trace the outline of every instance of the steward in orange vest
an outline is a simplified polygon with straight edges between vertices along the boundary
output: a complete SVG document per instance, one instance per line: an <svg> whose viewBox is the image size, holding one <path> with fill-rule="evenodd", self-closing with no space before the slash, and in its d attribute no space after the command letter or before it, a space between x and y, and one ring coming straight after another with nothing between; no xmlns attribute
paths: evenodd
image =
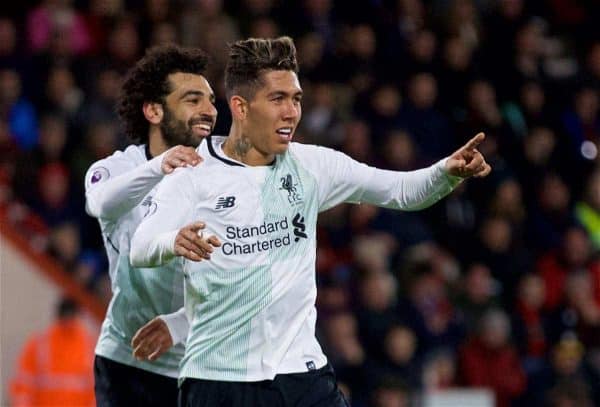
<svg viewBox="0 0 600 407"><path fill-rule="evenodd" d="M63 407L78 406L95 406L94 394L93 363L95 341L80 319L76 304L71 300L65 299L60 302L58 309L58 319L44 332L36 334L28 340L19 358L15 376L11 382L10 391L11 405L16 407L35 406L58 406Z"/></svg>

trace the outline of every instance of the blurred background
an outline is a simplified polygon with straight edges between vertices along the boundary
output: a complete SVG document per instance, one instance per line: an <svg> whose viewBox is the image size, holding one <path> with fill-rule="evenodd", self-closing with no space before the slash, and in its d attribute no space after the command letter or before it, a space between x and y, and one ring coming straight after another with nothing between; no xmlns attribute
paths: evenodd
<svg viewBox="0 0 600 407"><path fill-rule="evenodd" d="M431 209L415 213L392 212L367 205L341 205L320 217L317 263L319 338L353 407L425 405L443 393L460 405L511 405L600 406L600 87L600 6L597 0L235 0L46 0L3 3L0 9L0 197L2 332L2 404L9 404L9 394L18 394L27 344L57 322L54 309L62 296L73 297L93 338L111 294L100 228L84 211L83 175L92 163L127 145L114 110L122 76L150 46L167 43L201 47L213 57L209 78L217 96L218 120L216 134L226 134L230 121L222 88L227 43L246 37L292 36L297 44L304 93L303 118L295 140L334 147L363 162L392 170L413 170L436 162L481 130L488 136L480 147L494 171L484 180L471 180Z"/></svg>

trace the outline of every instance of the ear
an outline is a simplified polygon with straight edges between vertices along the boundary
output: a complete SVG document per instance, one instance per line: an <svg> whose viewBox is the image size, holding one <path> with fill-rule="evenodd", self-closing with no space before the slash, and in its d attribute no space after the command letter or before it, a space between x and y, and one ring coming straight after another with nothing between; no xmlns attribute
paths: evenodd
<svg viewBox="0 0 600 407"><path fill-rule="evenodd" d="M164 113L162 105L160 103L150 102L145 102L142 107L145 118L152 124L158 125L162 121Z"/></svg>
<svg viewBox="0 0 600 407"><path fill-rule="evenodd" d="M230 98L229 103L230 110L234 119L239 120L243 120L246 118L248 110L248 102L242 97L238 95L235 95Z"/></svg>

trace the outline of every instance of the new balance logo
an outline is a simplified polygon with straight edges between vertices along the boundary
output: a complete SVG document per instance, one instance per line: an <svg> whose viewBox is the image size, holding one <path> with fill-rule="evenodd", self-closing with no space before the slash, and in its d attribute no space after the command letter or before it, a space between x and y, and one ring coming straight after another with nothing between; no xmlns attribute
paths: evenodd
<svg viewBox="0 0 600 407"><path fill-rule="evenodd" d="M292 223L294 227L295 242L298 242L300 238L307 238L307 236L305 232L306 226L305 228L304 217L302 216L298 213L299 214L296 214L292 221Z"/></svg>
<svg viewBox="0 0 600 407"><path fill-rule="evenodd" d="M219 197L215 208L217 210L221 209L230 208L234 206L235 202L235 196L229 196L227 197Z"/></svg>

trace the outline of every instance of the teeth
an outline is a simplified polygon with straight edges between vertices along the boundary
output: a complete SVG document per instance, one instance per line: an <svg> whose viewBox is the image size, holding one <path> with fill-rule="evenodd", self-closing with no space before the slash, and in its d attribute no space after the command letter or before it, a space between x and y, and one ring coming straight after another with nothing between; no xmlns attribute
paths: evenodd
<svg viewBox="0 0 600 407"><path fill-rule="evenodd" d="M197 124L193 126L195 127L199 127L202 130L208 131L210 132L211 130L211 126L207 124Z"/></svg>
<svg viewBox="0 0 600 407"><path fill-rule="evenodd" d="M286 128L284 129L280 129L276 131L279 133L288 135L291 134L291 130L290 128Z"/></svg>

